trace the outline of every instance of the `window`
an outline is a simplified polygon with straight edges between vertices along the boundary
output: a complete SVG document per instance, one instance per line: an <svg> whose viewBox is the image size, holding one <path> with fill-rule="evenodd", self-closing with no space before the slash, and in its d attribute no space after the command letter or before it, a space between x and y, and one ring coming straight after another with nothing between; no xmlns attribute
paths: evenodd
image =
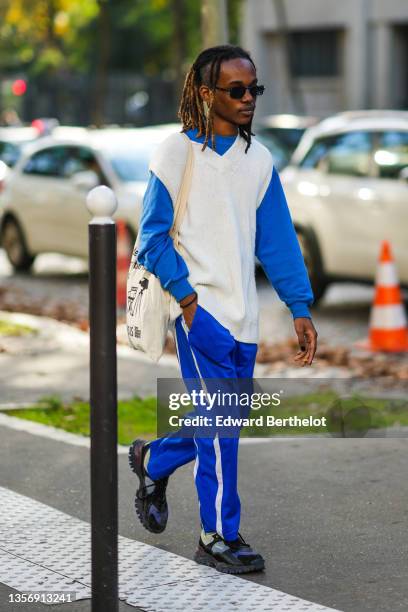
<svg viewBox="0 0 408 612"><path fill-rule="evenodd" d="M369 132L356 131L336 136L333 140L330 146L326 157L327 165L327 172L333 174L342 174L354 176L366 176L370 174L372 158L372 149L371 136Z"/></svg>
<svg viewBox="0 0 408 612"><path fill-rule="evenodd" d="M57 177L62 175L62 170L65 159L65 147L59 146L45 149L33 154L31 158L28 161L23 171L26 174L38 175L52 177Z"/></svg>
<svg viewBox="0 0 408 612"><path fill-rule="evenodd" d="M323 160L327 153L330 145L333 139L331 138L326 138L324 139L316 140L300 164L301 168L317 168L322 159Z"/></svg>
<svg viewBox="0 0 408 612"><path fill-rule="evenodd" d="M282 169L286 165L287 165L290 157L289 153L279 140L279 139L266 130L265 131L257 132L257 139L268 148L271 152L274 160L274 164L278 171Z"/></svg>
<svg viewBox="0 0 408 612"><path fill-rule="evenodd" d="M68 146L66 149L66 156L62 170L62 175L66 178L70 178L76 174L81 172L92 171L96 173L99 179L99 183L109 186L103 171L93 151L87 147L81 146Z"/></svg>
<svg viewBox="0 0 408 612"><path fill-rule="evenodd" d="M371 136L369 132L358 132L357 131L334 136L330 136L322 139L316 140L300 164L301 168L316 168L331 174L339 174L355 176L365 176L371 174L372 153Z"/></svg>
<svg viewBox="0 0 408 612"><path fill-rule="evenodd" d="M120 143L114 144L105 149L104 151L115 173L122 182L147 182L149 177L149 161L153 152L158 144L153 142L149 144L135 145L131 143Z"/></svg>
<svg viewBox="0 0 408 612"><path fill-rule="evenodd" d="M309 30L290 33L288 38L290 57L290 62L291 72L294 77L331 77L339 75L339 30Z"/></svg>
<svg viewBox="0 0 408 612"><path fill-rule="evenodd" d="M408 167L408 131L387 131L379 134L375 149L374 160L378 169L378 174L380 178L385 178L398 179L402 170Z"/></svg>
<svg viewBox="0 0 408 612"><path fill-rule="evenodd" d="M92 151L85 147L67 147L66 152L66 158L63 167L63 175L68 178L77 173L92 170L100 167Z"/></svg>
<svg viewBox="0 0 408 612"><path fill-rule="evenodd" d="M17 145L7 142L0 142L0 160L1 160L10 167L13 167L18 160L20 156L20 149Z"/></svg>

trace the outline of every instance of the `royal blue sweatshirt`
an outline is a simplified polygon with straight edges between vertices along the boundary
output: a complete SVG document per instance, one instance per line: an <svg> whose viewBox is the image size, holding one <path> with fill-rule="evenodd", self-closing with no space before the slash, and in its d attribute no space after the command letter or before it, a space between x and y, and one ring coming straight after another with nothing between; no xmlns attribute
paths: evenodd
<svg viewBox="0 0 408 612"><path fill-rule="evenodd" d="M289 308L294 318L303 317L310 317L309 307L313 302L313 294L278 172L273 168L271 179L262 201L256 211L256 233L255 254L272 285L280 298ZM195 290L189 282L189 271L183 258L175 249L169 234L173 221L173 204L169 193L162 181L151 171L144 199L140 227L141 237L138 258L138 262L159 278L163 287L168 290L178 302ZM216 135L216 149L213 154L222 156L233 144L237 136L224 136ZM192 141L204 143L204 136L197 138L197 130L191 130L186 133ZM211 139L207 146L211 147Z"/></svg>

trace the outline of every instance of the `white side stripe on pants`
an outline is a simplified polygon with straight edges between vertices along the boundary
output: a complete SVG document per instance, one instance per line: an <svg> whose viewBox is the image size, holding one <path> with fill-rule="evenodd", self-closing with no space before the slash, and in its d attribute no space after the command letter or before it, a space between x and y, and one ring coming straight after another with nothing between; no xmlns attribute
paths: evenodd
<svg viewBox="0 0 408 612"><path fill-rule="evenodd" d="M223 538L222 523L222 516L221 511L223 492L223 480L222 473L221 452L218 435L218 432L213 442L216 460L215 468L218 484L215 503L216 517L216 532ZM183 329L186 335L187 342L191 352L199 378L203 388L207 391L206 385L202 376L193 350L188 340L188 328L182 315L181 320ZM196 474L198 469L199 461L198 452L194 469L194 478L196 478Z"/></svg>
<svg viewBox="0 0 408 612"><path fill-rule="evenodd" d="M198 447L195 437L195 433L193 438L196 449L196 457L195 461L193 474L194 478L194 482L196 482L197 474L199 466L199 462ZM201 511L201 504L199 499L198 497L198 502L199 508Z"/></svg>
<svg viewBox="0 0 408 612"><path fill-rule="evenodd" d="M217 477L218 485L215 504L216 512L216 530L219 535L223 538L222 523L222 517L221 510L222 506L223 488L222 464L221 459L221 452L218 434L218 431L213 442L215 452L216 460L215 468Z"/></svg>

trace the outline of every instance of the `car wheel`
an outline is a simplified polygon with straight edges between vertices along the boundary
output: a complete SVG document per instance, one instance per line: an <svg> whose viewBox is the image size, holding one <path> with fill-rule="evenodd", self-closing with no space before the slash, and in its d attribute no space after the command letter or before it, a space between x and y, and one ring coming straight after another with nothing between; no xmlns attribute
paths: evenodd
<svg viewBox="0 0 408 612"><path fill-rule="evenodd" d="M2 247L3 247L11 264L16 271L28 271L31 267L34 261L35 257L30 254L27 249L23 233L18 222L11 218L10 218L5 221L2 229L1 238Z"/></svg>
<svg viewBox="0 0 408 612"><path fill-rule="evenodd" d="M297 231L297 235L299 243L308 273L314 296L314 305L316 305L323 297L329 283L328 282L324 275L322 263L317 243L313 240L309 238L301 231Z"/></svg>

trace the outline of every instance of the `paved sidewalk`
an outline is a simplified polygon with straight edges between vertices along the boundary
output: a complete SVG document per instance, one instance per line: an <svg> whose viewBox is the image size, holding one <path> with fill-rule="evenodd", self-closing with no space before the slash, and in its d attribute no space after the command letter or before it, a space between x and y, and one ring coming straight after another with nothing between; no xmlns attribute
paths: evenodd
<svg viewBox="0 0 408 612"><path fill-rule="evenodd" d="M89 334L74 327L49 318L17 313L0 312L0 318L27 325L37 330L35 335L10 338L0 337L0 346L6 350L0 353L0 385L2 389L0 407L9 404L24 404L36 401L44 396L57 395L67 402L74 398L89 399ZM176 355L164 354L157 365L144 354L129 347L123 325L117 329L117 335L122 341L117 345L118 381L118 398L124 399L137 395L142 397L157 394L157 378L180 377ZM338 368L310 369L288 366L280 373L276 373L275 377L300 377L310 378L347 376L347 373ZM255 375L258 379L264 376L269 378L268 365L256 364Z"/></svg>
<svg viewBox="0 0 408 612"><path fill-rule="evenodd" d="M406 473L406 441L398 439L346 439L292 440L243 444L240 450L240 492L243 511L242 534L266 556L267 572L248 578L253 582L274 588L298 597L346 612L395 612L408 610L408 533L405 527L408 497ZM89 450L0 426L0 458L2 486L44 503L85 521L89 522ZM199 529L197 504L191 464L182 468L171 478L169 489L170 516L168 529L162 536L147 533L137 521L132 507L136 480L128 468L126 455L119 455L119 502L120 534L191 559L195 548ZM82 612L91 608L89 602L80 602L64 609ZM0 602L11 589L0 588ZM0 603L0 612L12 610ZM120 611L136 609L122 606ZM38 611L51 609L43 605Z"/></svg>
<svg viewBox="0 0 408 612"><path fill-rule="evenodd" d="M6 347L6 352L0 352L0 369L1 405L10 402L19 403L38 400L42 397L57 394L64 400L68 401L75 397L89 400L89 334L76 328L45 317L0 312L1 318L25 324L38 330L37 335L30 337L24 336L17 338L0 338L0 345ZM157 377L178 377L178 368L176 356L164 355L158 364L153 363L149 358L125 345L117 345L118 361L118 398L127 398L137 395L141 396L156 395Z"/></svg>

